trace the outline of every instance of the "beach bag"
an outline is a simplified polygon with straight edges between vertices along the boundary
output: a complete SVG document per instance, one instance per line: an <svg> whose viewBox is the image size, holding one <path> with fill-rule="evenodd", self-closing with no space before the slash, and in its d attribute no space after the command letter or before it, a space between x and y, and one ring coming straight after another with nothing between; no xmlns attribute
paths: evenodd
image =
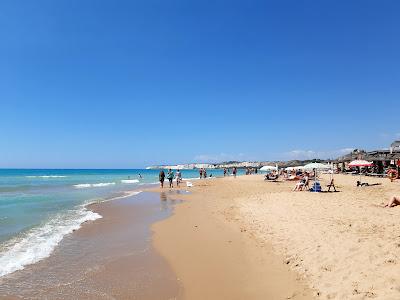
<svg viewBox="0 0 400 300"><path fill-rule="evenodd" d="M319 182L317 181L316 181L309 190L312 192L321 192L322 190L321 191L321 186Z"/></svg>

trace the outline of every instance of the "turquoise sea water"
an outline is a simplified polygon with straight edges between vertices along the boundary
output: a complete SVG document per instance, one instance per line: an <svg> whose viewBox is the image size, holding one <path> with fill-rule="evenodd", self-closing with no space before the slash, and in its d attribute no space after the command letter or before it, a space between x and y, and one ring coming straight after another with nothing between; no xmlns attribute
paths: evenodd
<svg viewBox="0 0 400 300"><path fill-rule="evenodd" d="M110 200L131 195L140 192L140 188L150 184L158 184L158 176L159 170L134 169L130 170L97 170L29 169L0 169L0 277L21 269L26 265L34 263L50 255L64 236L79 228L83 222L100 218L101 216L87 209L87 205L94 202ZM193 180L198 178L198 170L182 170L182 177ZM208 175L212 174L214 178L223 175L223 170L208 170Z"/></svg>

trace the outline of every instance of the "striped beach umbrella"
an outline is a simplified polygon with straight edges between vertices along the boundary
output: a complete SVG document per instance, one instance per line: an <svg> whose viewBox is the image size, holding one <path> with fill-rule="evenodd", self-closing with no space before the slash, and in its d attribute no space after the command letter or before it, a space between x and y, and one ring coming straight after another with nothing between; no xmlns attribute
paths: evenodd
<svg viewBox="0 0 400 300"><path fill-rule="evenodd" d="M364 160L353 160L355 161L351 161L348 166L351 167L368 167L373 166L373 162L371 162Z"/></svg>
<svg viewBox="0 0 400 300"><path fill-rule="evenodd" d="M348 166L351 167L368 167L373 166L373 162L371 162L364 160L353 160L355 161L351 161ZM361 170L360 172L360 184L361 182Z"/></svg>

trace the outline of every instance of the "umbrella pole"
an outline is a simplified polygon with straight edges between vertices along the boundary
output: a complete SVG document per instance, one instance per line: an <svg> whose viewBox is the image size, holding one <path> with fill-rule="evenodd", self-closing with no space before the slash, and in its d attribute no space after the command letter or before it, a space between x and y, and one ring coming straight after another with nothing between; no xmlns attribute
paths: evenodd
<svg viewBox="0 0 400 300"><path fill-rule="evenodd" d="M316 192L316 183L317 173L317 169L315 169L314 174L314 192Z"/></svg>

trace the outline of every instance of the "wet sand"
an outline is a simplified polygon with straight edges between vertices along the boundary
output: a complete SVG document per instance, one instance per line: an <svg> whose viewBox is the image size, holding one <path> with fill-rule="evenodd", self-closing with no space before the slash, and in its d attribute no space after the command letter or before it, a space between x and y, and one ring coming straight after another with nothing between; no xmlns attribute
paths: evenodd
<svg viewBox="0 0 400 300"><path fill-rule="evenodd" d="M151 234L150 225L154 222L169 216L176 201L171 201L166 194L161 199L159 194L145 192L135 196L92 205L90 209L101 214L103 218L87 223L80 229L65 238L49 258L0 279L0 295L7 295L29 299L176 299L181 293L181 287L174 274L165 260L155 252L151 244Z"/></svg>

